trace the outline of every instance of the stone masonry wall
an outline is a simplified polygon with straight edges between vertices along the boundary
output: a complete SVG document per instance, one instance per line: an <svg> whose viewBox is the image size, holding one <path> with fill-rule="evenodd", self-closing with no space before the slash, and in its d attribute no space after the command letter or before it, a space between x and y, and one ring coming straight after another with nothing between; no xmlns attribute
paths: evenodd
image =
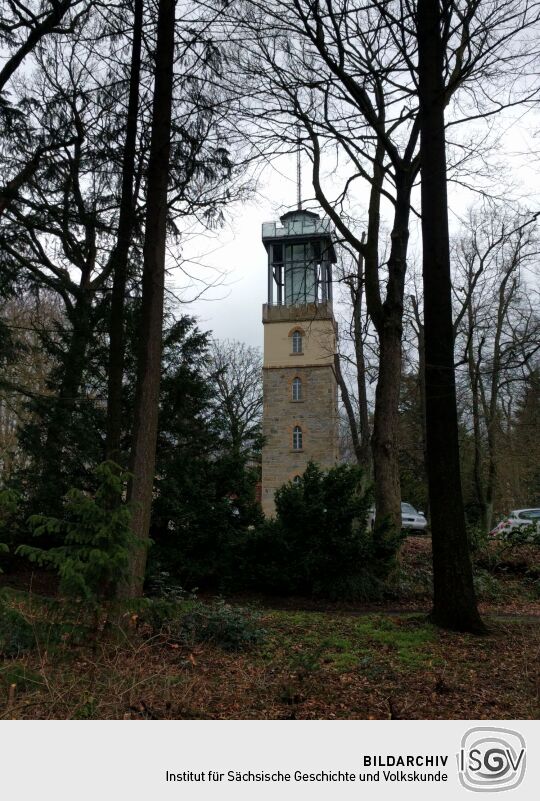
<svg viewBox="0 0 540 801"><path fill-rule="evenodd" d="M303 473L310 459L316 462L324 469L328 469L336 464L338 457L338 435L337 386L332 367L328 365L309 365L311 366L269 367L263 368L263 433L265 440L262 455L262 508L267 517L274 514L274 494L276 489L299 474ZM292 434L295 425L302 427L303 437L303 451L293 451ZM302 380L303 400L292 401L292 381L296 376Z"/></svg>

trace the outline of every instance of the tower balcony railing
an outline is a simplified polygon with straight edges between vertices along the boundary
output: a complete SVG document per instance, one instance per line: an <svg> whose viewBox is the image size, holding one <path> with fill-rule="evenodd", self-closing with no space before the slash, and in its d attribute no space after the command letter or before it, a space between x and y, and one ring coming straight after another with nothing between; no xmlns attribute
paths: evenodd
<svg viewBox="0 0 540 801"><path fill-rule="evenodd" d="M284 223L278 222L264 222L262 225L262 239L279 238L290 236L305 236L321 234L329 235L333 233L333 229L330 218L326 217L317 219L309 217L292 219Z"/></svg>
<svg viewBox="0 0 540 801"><path fill-rule="evenodd" d="M311 306L313 305L317 306L322 305L332 305L332 298L323 298L321 294L316 298L311 298L303 300L302 299L293 301L282 298L273 298L271 302L266 303L269 307L290 306L300 306L304 307L307 305Z"/></svg>

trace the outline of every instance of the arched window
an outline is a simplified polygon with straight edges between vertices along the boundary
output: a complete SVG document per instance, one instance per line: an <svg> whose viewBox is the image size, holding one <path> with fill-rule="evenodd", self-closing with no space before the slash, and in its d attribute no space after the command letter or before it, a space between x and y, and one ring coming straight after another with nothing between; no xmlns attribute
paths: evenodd
<svg viewBox="0 0 540 801"><path fill-rule="evenodd" d="M292 380L292 401L298 401L302 400L302 382L300 378L297 377Z"/></svg>
<svg viewBox="0 0 540 801"><path fill-rule="evenodd" d="M295 426L293 430L293 450L302 450L303 444L303 437L302 430L300 426Z"/></svg>
<svg viewBox="0 0 540 801"><path fill-rule="evenodd" d="M301 482L301 476L296 474L292 480L292 481L294 485L299 485Z"/></svg>
<svg viewBox="0 0 540 801"><path fill-rule="evenodd" d="M295 354L299 354L303 352L303 348L302 335L300 331L297 330L292 333L292 352Z"/></svg>

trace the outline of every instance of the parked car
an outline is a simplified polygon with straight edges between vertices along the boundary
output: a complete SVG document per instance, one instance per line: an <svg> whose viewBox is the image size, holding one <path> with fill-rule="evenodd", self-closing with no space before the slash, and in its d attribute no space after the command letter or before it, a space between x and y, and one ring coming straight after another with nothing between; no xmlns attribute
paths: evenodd
<svg viewBox="0 0 540 801"><path fill-rule="evenodd" d="M426 517L422 511L418 511L410 504L402 501L401 505L402 529L417 531L425 531L428 525Z"/></svg>
<svg viewBox="0 0 540 801"><path fill-rule="evenodd" d="M507 535L514 529L527 527L536 524L536 528L540 533L540 508L528 508L526 509L520 509L511 511L508 516L490 531L490 536L497 536L503 534Z"/></svg>
<svg viewBox="0 0 540 801"><path fill-rule="evenodd" d="M403 530L424 531L427 529L428 524L423 512L422 511L418 511L410 504L406 502L401 502L401 526ZM368 517L368 526L373 529L375 521L375 507L371 507Z"/></svg>

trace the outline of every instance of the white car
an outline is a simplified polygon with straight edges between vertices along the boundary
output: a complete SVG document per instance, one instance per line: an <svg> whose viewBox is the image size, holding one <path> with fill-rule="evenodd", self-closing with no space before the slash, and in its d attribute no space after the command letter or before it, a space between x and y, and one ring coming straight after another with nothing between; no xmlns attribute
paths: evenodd
<svg viewBox="0 0 540 801"><path fill-rule="evenodd" d="M530 508L526 509L520 509L511 511L508 516L495 527L490 533L491 536L496 536L503 533L507 534L513 529L526 527L536 524L537 531L540 531L540 508Z"/></svg>
<svg viewBox="0 0 540 801"><path fill-rule="evenodd" d="M421 531L426 531L428 524L423 512L417 510L410 504L402 501L401 506L401 527L406 530ZM368 515L368 526L372 529L374 528L375 518L375 508L372 507Z"/></svg>
<svg viewBox="0 0 540 801"><path fill-rule="evenodd" d="M422 511L418 511L410 504L402 501L401 505L402 529L417 531L425 531L428 525L427 520Z"/></svg>

